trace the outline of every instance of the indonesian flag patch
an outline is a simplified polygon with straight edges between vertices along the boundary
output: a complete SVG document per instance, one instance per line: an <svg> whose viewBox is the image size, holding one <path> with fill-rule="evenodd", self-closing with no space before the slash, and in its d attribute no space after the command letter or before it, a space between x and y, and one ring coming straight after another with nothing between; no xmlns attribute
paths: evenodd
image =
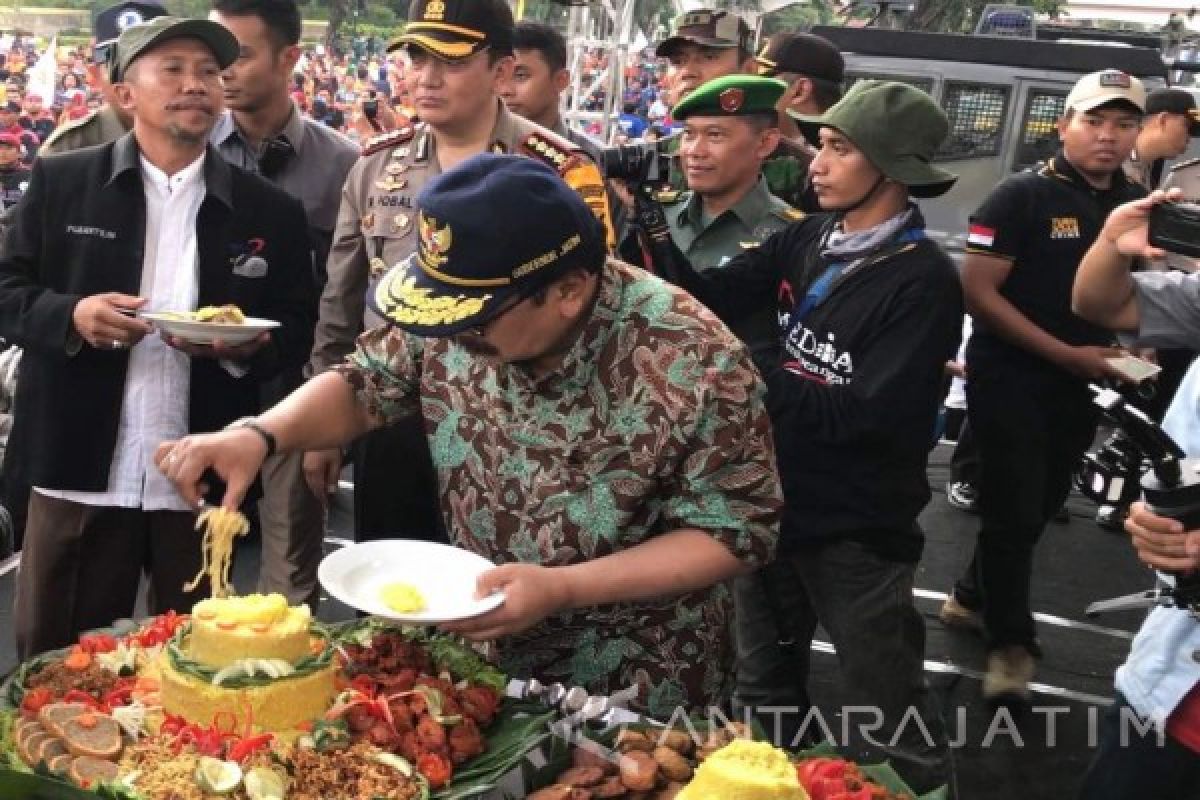
<svg viewBox="0 0 1200 800"><path fill-rule="evenodd" d="M996 230L980 224L972 223L969 227L969 232L967 240L968 244L984 247L992 247L995 239Z"/></svg>

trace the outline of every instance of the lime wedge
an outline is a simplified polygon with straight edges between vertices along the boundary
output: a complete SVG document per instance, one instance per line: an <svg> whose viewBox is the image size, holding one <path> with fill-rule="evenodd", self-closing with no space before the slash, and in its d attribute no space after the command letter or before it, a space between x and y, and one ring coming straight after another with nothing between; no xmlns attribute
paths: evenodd
<svg viewBox="0 0 1200 800"><path fill-rule="evenodd" d="M238 787L242 780L242 770L236 762L222 760L206 756L200 758L196 770L195 779L200 788L205 791L220 794L231 792Z"/></svg>
<svg viewBox="0 0 1200 800"><path fill-rule="evenodd" d="M247 796L252 800L284 800L285 794L285 786L283 777L276 771L265 767L254 767L246 773L244 780L244 786Z"/></svg>

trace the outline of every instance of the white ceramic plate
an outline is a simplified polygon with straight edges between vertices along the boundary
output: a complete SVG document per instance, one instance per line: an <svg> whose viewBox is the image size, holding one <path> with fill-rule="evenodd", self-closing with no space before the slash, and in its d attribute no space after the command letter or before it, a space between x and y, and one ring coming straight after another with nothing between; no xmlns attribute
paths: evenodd
<svg viewBox="0 0 1200 800"><path fill-rule="evenodd" d="M502 592L478 600L474 598L477 577L495 565L481 556L459 548L425 541L396 539L365 542L346 546L327 555L319 566L318 577L321 584L332 596L350 607L375 615L412 624L432 624L474 617L499 607L505 600ZM422 612L399 613L389 608L379 595L383 587L396 581L410 584L421 593L426 602L426 607Z"/></svg>
<svg viewBox="0 0 1200 800"><path fill-rule="evenodd" d="M218 339L228 345L238 345L251 341L265 331L280 327L281 323L272 320L250 317L246 317L244 323L239 324L204 322L181 319L173 314L160 312L145 312L139 316L153 323L155 327L171 335L195 344L209 344Z"/></svg>

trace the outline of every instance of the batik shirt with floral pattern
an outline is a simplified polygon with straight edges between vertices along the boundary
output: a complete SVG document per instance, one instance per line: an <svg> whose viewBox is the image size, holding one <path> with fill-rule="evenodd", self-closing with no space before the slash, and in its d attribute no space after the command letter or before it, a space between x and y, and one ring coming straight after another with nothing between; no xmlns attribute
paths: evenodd
<svg viewBox="0 0 1200 800"><path fill-rule="evenodd" d="M763 565L773 556L782 501L761 381L743 347L711 313L683 291L633 267L614 261L605 266L592 316L558 370L536 379L526 369L473 355L452 339L421 339L387 327L365 333L347 363L338 368L375 420L386 422L415 411L419 400L441 489L441 504L453 542L496 563L522 562L556 566L600 558L670 531L692 527L709 533L749 566ZM734 661L731 595L724 584L674 597L575 610L554 615L527 631L499 642L501 664L513 677L536 677L607 693L637 683L642 687L642 709L667 716L680 706L696 708L728 699Z"/></svg>

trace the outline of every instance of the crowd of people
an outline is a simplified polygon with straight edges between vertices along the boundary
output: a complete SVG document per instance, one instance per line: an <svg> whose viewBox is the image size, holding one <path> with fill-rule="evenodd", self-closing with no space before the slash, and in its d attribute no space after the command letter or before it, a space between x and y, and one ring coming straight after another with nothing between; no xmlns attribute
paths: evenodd
<svg viewBox="0 0 1200 800"><path fill-rule="evenodd" d="M94 51L67 59L99 106L42 137L37 120L54 121L26 93L0 133L0 169L24 169L5 214L0 266L0 337L22 353L16 383L3 477L5 502L23 533L14 617L19 657L27 658L129 614L144 575L150 612L186 611L209 587L182 588L202 557L193 514L206 502L255 513L263 541L258 589L314 606L329 497L346 462L353 463L355 539L426 538L473 550L494 563L477 588L506 595L498 609L443 628L477 641L496 641L505 671L609 693L636 684L638 709L665 719L680 708L727 707L757 715L790 746L807 734L809 646L820 624L835 644L848 703L878 711L873 726L846 728L839 746L857 761L888 760L915 789L956 785L945 719L924 678L925 628L912 596L925 539L917 518L931 497L926 470L950 373L964 377L980 527L975 555L941 612L946 623L986 633L985 699L1028 703L1039 650L1030 601L1035 543L1066 498L1074 468L1097 430L1088 382L1134 383L1116 364L1116 330L1154 348L1200 346L1200 278L1175 271L1129 272L1132 259L1160 263L1143 230L1151 206L1182 195L1154 192L1162 166L1197 130L1195 101L1111 68L1082 77L1067 96L1054 159L1000 182L972 213L965 262L958 266L925 231L920 201L953 192L958 177L934 162L950 121L930 95L902 82L862 79L843 93L845 60L828 40L793 31L756 46L748 23L728 10L691 10L625 74L618 139L669 137L623 162L563 116L569 76L563 35L542 23L516 22L505 0L413 0L407 24L393 42L346 56L303 49L295 0L215 0L209 19L177 19L147 0L129 0L99 15ZM1084 798L1192 798L1200 776L1200 626L1192 608L1152 613L1117 679L1119 703L1167 732L1118 747L1115 715L1086 781ZM142 312L225 305L281 324L240 345L196 342L158 332ZM1200 536L1135 504L1127 527L1142 560L1165 571L1200 568ZM1192 419L1197 398L1180 394L1176 415ZM604 53L593 53L583 69L602 70ZM975 322L961 357L965 313Z"/></svg>

